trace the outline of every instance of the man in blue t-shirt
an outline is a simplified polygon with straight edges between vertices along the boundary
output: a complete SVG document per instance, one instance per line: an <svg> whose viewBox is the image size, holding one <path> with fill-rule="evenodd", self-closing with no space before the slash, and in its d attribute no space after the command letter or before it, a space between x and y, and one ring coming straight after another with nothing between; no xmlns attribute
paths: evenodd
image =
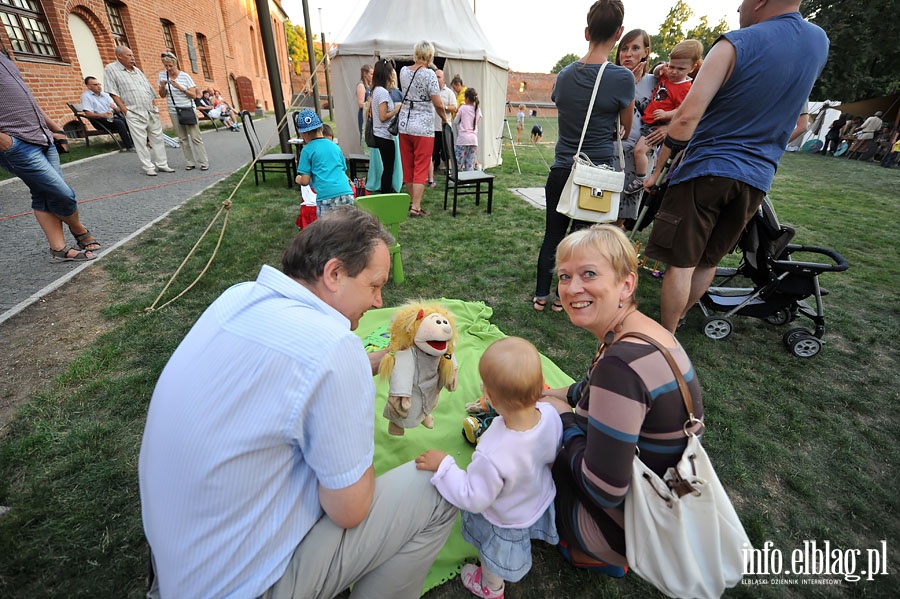
<svg viewBox="0 0 900 599"><path fill-rule="evenodd" d="M645 189L653 188L668 157L684 149L683 159L674 170L654 224L646 252L648 256L668 264L661 292L661 324L674 333L680 320L709 287L720 259L734 248L741 234L767 193L784 149L811 90L827 59L829 40L822 29L804 20L799 12L800 0L770 0L764 3L744 0L739 8L741 29L724 34L713 45L690 91L670 125L655 172L645 180Z"/></svg>

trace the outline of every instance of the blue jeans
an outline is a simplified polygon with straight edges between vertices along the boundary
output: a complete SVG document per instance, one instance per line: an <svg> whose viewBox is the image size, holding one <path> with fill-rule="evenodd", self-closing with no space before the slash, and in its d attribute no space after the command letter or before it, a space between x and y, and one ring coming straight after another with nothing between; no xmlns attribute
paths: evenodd
<svg viewBox="0 0 900 599"><path fill-rule="evenodd" d="M34 144L12 137L13 145L4 152L0 152L0 166L17 176L30 188L32 196L32 209L64 217L72 216L77 210L76 194L63 178L58 153L55 146L51 144L47 147Z"/></svg>

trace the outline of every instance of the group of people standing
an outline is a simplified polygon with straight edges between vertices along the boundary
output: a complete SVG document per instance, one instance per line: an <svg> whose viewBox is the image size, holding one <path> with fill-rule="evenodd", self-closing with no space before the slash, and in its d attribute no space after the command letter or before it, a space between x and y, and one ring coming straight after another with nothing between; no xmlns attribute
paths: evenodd
<svg viewBox="0 0 900 599"><path fill-rule="evenodd" d="M129 47L119 46L115 49L116 60L104 67L105 92L93 76L84 80L89 89L82 95L82 105L95 107L87 116L92 119L107 118L121 135L126 149L136 151L146 176L155 176L160 172L175 172L168 164L159 112L154 103L157 97L165 98L170 119L186 161L186 170L209 170L209 160L199 125L197 110L212 119L220 120L233 131L241 130L232 117L232 110L218 95L206 90L199 90L191 76L179 68L178 59L171 51L161 52L163 70L158 73L155 87L137 66L134 54ZM104 107L110 111L105 114L97 114Z"/></svg>
<svg viewBox="0 0 900 599"><path fill-rule="evenodd" d="M459 170L470 170L475 168L477 150L477 128L481 115L477 91L473 88L465 89L463 102L459 103L451 90L445 85L443 71L433 66L435 48L429 41L420 41L413 49L414 63L396 72L394 63L389 59L379 59L369 75L368 65L363 67L357 90L357 99L360 104L360 130L362 134L364 117L367 111L372 117L374 141L373 149L378 151L382 168L379 193L392 193L398 191L394 181L394 170L398 160L402 167L403 179L411 198L410 217L428 216L428 212L421 207L426 186L435 187L434 172L442 160L451 161L443 152L445 124L456 123L455 157ZM390 132L390 124L397 120L397 138ZM371 90L365 87L368 80Z"/></svg>
<svg viewBox="0 0 900 599"><path fill-rule="evenodd" d="M553 298L552 310L566 312L572 323L594 333L600 345L586 378L565 390L551 391L564 423L563 448L552 470L557 489L556 514L561 550L572 564L620 576L626 566L622 512L636 445L643 462L661 475L679 459L686 440L680 429L688 417L677 393L654 395L658 389L672 389L671 369L652 345L626 336L641 332L668 348L691 391L695 408L702 407L696 373L674 334L686 312L708 288L720 259L731 250L770 187L778 163L814 83L825 63L829 43L824 31L801 18L798 0L744 1L739 8L741 29L723 34L712 47L673 118L643 133L650 145L663 143L656 167L643 180L644 189L652 188L670 154L682 152L655 220L646 254L668 264L662 287L660 304L661 324L639 313L633 299L638 274L633 249L617 226L574 222L555 210L570 170L597 73L618 41L617 65L608 65L603 73L582 149L594 163L616 166L617 119L628 136L624 142L633 149L639 137L639 122L659 89L659 77L647 71L650 37L640 29L623 34L624 7L620 0L597 0L588 13L586 35L590 42L587 54L560 72L552 95L559 112L559 142L546 186L545 236L538 259L533 308L541 312ZM558 276L557 294L551 292L554 271ZM787 66L776 74L768 66L774 64Z"/></svg>
<svg viewBox="0 0 900 599"><path fill-rule="evenodd" d="M214 98L209 90L199 91L190 75L179 69L177 57L167 50L160 55L164 70L159 72L155 89L137 66L133 51L121 45L116 49L116 61L106 66L104 73L107 91L95 77L85 77L86 91L80 96L84 114L96 127L116 131L121 137L125 151L136 152L146 175L155 176L160 172L173 172L167 161L158 110L153 103L158 95L166 99L168 111L186 161L186 170L209 170L209 161L194 109L212 118L217 118L234 131L240 130L232 119L230 108L218 97ZM179 118L179 109L187 109L195 117L186 119ZM135 139L143 141L135 145Z"/></svg>

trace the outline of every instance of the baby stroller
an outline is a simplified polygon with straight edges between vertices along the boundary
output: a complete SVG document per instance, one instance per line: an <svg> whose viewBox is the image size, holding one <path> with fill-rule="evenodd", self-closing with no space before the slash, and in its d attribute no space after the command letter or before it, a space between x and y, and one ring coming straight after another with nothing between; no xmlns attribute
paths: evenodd
<svg viewBox="0 0 900 599"><path fill-rule="evenodd" d="M770 202L766 198L740 238L738 246L744 254L737 268L718 268L714 283L698 303L706 318L703 327L704 334L711 339L718 340L728 337L733 329L731 317L737 315L759 318L773 325L786 325L800 315L811 319L815 327L813 333L805 328L792 328L783 335L783 342L793 355L804 358L814 357L822 349L825 326L822 297L828 293L819 286L818 275L824 272L840 272L848 269L849 265L839 253L832 249L790 244L795 232L793 228L780 225ZM824 255L834 263L827 264L794 260L794 255L802 253ZM749 288L732 286L739 277L750 280L754 286ZM803 301L809 297L815 298L815 309Z"/></svg>

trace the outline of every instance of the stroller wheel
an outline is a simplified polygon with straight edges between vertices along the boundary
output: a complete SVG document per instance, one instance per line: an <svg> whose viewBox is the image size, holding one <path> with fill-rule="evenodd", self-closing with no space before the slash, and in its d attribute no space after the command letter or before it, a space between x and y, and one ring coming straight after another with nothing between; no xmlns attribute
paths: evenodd
<svg viewBox="0 0 900 599"><path fill-rule="evenodd" d="M704 321L703 330L704 334L709 338L715 340L721 340L727 338L731 333L733 329L732 323L726 318L715 316L710 316Z"/></svg>
<svg viewBox="0 0 900 599"><path fill-rule="evenodd" d="M780 326L788 324L792 319L792 313L786 308L782 308L765 318L766 322L773 325Z"/></svg>
<svg viewBox="0 0 900 599"><path fill-rule="evenodd" d="M822 342L817 338L808 334L803 334L796 338L789 348L793 355L802 358L810 358L818 354L822 347Z"/></svg>
<svg viewBox="0 0 900 599"><path fill-rule="evenodd" d="M806 329L802 328L792 328L786 332L783 336L783 341L786 347L790 350L796 340L805 335L808 335L809 333Z"/></svg>

